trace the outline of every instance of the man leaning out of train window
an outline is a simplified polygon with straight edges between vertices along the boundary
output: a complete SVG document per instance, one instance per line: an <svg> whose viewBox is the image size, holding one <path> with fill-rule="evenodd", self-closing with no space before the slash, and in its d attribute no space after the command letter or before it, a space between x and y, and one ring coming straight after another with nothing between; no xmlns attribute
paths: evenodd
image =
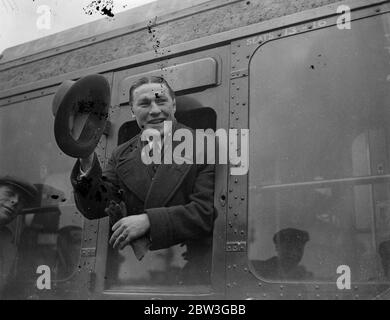
<svg viewBox="0 0 390 320"><path fill-rule="evenodd" d="M104 170L100 166L95 152L86 158L78 159L71 175L71 180L74 187L76 204L85 217L92 219L100 218L109 215L111 220L111 234L109 242L115 248L122 249L130 244L136 256L140 260L148 250L159 250L178 244L186 244L187 252L183 255L187 261L181 272L180 283L199 283L208 282L210 272L212 237L215 214L213 203L214 191L214 164L208 164L178 164L174 161L170 164L145 164L141 157L144 147L154 143L153 139L148 142L142 141L141 135L144 130L153 129L160 133L160 143L149 149L164 152L164 140L171 137L177 129L185 128L194 131L175 120L176 103L175 94L166 80L160 77L145 77L136 81L129 89L129 103L141 132L114 150ZM167 132L163 121L172 121L172 130ZM176 146L173 141L173 151Z"/></svg>

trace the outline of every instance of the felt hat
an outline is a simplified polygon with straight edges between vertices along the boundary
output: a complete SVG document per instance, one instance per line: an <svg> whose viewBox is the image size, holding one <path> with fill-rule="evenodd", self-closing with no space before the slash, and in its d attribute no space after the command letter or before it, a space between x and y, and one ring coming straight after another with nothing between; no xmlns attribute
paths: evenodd
<svg viewBox="0 0 390 320"><path fill-rule="evenodd" d="M109 110L111 95L109 82L103 75L93 74L84 77L76 81L67 80L60 85L54 97L52 104L52 111L55 117L54 128L55 139L60 149L69 156L77 158L84 158L93 153L104 131Z"/></svg>

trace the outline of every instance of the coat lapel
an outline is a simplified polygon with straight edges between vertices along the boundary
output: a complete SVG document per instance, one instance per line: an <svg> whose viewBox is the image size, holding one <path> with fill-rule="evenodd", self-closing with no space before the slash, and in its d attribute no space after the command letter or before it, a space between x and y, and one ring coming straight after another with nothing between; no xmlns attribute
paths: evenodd
<svg viewBox="0 0 390 320"><path fill-rule="evenodd" d="M158 169L151 184L150 188L145 201L145 209L150 208L158 207L162 207L166 205L169 200L174 193L180 186L183 180L191 168L192 164L185 164L177 165L179 164L165 165L161 164Z"/></svg>
<svg viewBox="0 0 390 320"><path fill-rule="evenodd" d="M172 164L167 165L161 164L158 168L151 183L149 191L146 197L145 204L145 209L150 208L161 207L165 206L175 192L180 186L182 182L190 170L193 164L177 164L177 160L173 156ZM175 149L175 147L181 142L173 141L172 146L172 153ZM175 129L185 128L183 125L177 124Z"/></svg>
<svg viewBox="0 0 390 320"><path fill-rule="evenodd" d="M141 157L141 148L140 137L134 143L129 146L128 150L121 155L118 160L117 171L119 177L128 188L140 199L145 202L151 183L151 178L147 170L147 166L142 162Z"/></svg>

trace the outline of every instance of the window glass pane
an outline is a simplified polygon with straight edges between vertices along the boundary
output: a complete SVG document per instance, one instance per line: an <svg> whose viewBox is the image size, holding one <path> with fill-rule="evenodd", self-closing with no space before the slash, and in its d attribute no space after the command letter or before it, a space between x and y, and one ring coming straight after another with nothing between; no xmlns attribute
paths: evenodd
<svg viewBox="0 0 390 320"><path fill-rule="evenodd" d="M257 202L256 216L251 215L252 240L250 247L250 256L255 270L262 278L276 280L303 280L336 281L338 276L336 272L339 265L348 265L351 269L353 281L380 281L385 280L382 266L390 257L380 257L379 252L379 244L388 242L390 229L388 207L388 203L381 203L382 208L372 205L372 199L375 190L388 190L388 185L384 184L369 185L341 187L336 185L331 187L321 188L293 188L282 190L263 191ZM376 220L380 220L382 225L380 233L374 234ZM362 211L357 209L362 202ZM364 219L360 219L359 215L364 215Z"/></svg>
<svg viewBox="0 0 390 320"><path fill-rule="evenodd" d="M106 275L107 282L106 283L107 288L113 289L118 288L124 289L128 286L140 286L179 285L184 283L183 280L182 270L187 262L185 259L186 246L175 246L170 248L151 252L148 252L142 260L138 261L135 256L132 249L129 247L119 251L110 248L108 256L108 269ZM198 278L197 281L203 280Z"/></svg>
<svg viewBox="0 0 390 320"><path fill-rule="evenodd" d="M353 282L382 282L387 280L390 259L389 188L389 165L390 119L389 108L390 96L387 79L390 73L387 30L390 30L388 15L352 22L352 29L345 32L333 27L270 42L261 47L252 58L250 66L250 148L249 205L249 256L256 274L263 279L274 281L337 281L337 266L348 265L351 269Z"/></svg>
<svg viewBox="0 0 390 320"><path fill-rule="evenodd" d="M46 265L50 267L52 280L63 280L69 278L78 268L79 254L81 243L82 217L78 212L75 206L70 179L70 171L74 163L73 159L61 153L56 144L53 132L54 118L51 111L51 105L52 95L37 99L29 100L0 108L0 146L1 150L0 165L0 175L11 175L22 178L35 186L38 191L38 197L35 202L24 208L21 214L12 222L1 227L2 235L7 239L0 242L0 258L3 265L8 267L2 269L2 279L1 289L7 288L4 293L8 297L27 299L43 294L36 289L37 267L41 265Z"/></svg>

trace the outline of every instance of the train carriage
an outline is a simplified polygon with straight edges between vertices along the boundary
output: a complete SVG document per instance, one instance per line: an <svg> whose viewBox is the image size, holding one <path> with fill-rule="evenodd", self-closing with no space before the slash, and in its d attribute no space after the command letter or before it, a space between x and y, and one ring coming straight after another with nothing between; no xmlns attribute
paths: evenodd
<svg viewBox="0 0 390 320"><path fill-rule="evenodd" d="M4 288L4 298L39 299L65 298L120 299L383 299L389 298L390 274L390 165L388 112L390 69L390 5L388 1L373 0L353 1L316 0L279 1L243 0L185 1L160 0L154 3L116 15L115 20L98 21L5 50L0 58L0 174L21 175L38 186L41 199L30 208L26 208L11 227L15 248L10 279ZM183 245L151 252L141 261L137 261L129 248L118 252L108 247L109 219L87 220L77 210L69 177L74 161L57 147L53 133L54 118L50 107L54 94L63 80L75 80L92 73L103 74L110 83L112 95L108 124L97 148L98 159L104 166L115 147L134 136L138 129L129 105L129 85L143 75L161 75L171 83L177 97L177 118L192 128L235 130L249 129L249 170L244 174L233 174L230 165L216 165L214 206L217 213L213 235L210 282L189 284L177 282L176 275L185 263ZM51 290L38 290L37 285L37 268L44 265L51 269ZM290 260L297 259L296 264L286 271L273 263L283 249L288 251ZM291 241L287 249L282 245L284 234L288 238L288 230L298 230L305 235L301 245Z"/></svg>

